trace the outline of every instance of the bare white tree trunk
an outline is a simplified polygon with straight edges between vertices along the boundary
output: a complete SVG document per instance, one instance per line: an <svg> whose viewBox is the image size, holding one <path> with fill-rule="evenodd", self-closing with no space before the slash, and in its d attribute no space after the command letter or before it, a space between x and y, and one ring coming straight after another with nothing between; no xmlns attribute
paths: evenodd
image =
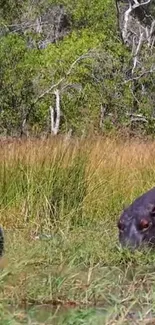
<svg viewBox="0 0 155 325"><path fill-rule="evenodd" d="M152 0L141 1L139 0L128 0L128 5L124 2L125 9L123 14L122 12L121 5L119 8L119 2L120 1L116 0L116 7L118 12L118 16L122 19L120 19L120 27L122 38L125 44L132 48L133 63L132 74L133 76L138 65L141 49L144 43L148 45L148 47L152 47L152 44L154 44L155 38L154 34L155 26L155 20L150 15L150 19L152 18L152 21L151 26L145 26L142 21L137 18L134 14L135 13L135 9L138 10L138 8L147 6ZM147 13L146 16L147 18Z"/></svg>
<svg viewBox="0 0 155 325"><path fill-rule="evenodd" d="M71 87L78 90L79 91L81 91L82 87L77 84L68 84L67 79L76 65L81 61L87 58L93 59L93 53L94 52L90 51L89 52L82 55L75 60L70 66L64 77L60 78L57 82L53 84L46 90L42 93L34 100L33 105L34 105L40 100L49 94L54 94L55 96L55 107L50 106L49 109L50 114L51 130L51 134L57 135L59 131L60 125L61 108L60 107L60 94L62 94L67 88Z"/></svg>
<svg viewBox="0 0 155 325"><path fill-rule="evenodd" d="M57 88L54 92L55 97L56 97L55 107L54 109L51 105L50 107L50 111L51 125L51 134L57 135L59 131L60 121L60 116L61 112L60 107L60 93L58 89Z"/></svg>
<svg viewBox="0 0 155 325"><path fill-rule="evenodd" d="M133 62L132 75L133 75L135 70L137 66L138 60L138 56L142 46L143 42L143 40L144 32L140 31L139 41L138 42L137 47L135 47L135 51L133 51Z"/></svg>
<svg viewBox="0 0 155 325"><path fill-rule="evenodd" d="M41 17L39 17L38 19L37 17L36 24L36 32L40 34L42 33L42 28L41 21Z"/></svg>
<svg viewBox="0 0 155 325"><path fill-rule="evenodd" d="M103 106L101 103L100 116L99 126L102 130L102 128L104 124L104 119L106 110L106 106Z"/></svg>

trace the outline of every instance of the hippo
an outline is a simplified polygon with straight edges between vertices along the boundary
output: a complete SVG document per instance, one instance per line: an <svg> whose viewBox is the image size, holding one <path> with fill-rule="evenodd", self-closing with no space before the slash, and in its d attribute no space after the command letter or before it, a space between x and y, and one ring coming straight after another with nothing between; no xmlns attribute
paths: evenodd
<svg viewBox="0 0 155 325"><path fill-rule="evenodd" d="M3 254L4 248L4 236L2 228L0 226L0 258Z"/></svg>
<svg viewBox="0 0 155 325"><path fill-rule="evenodd" d="M149 246L155 246L155 187L154 187L134 200L132 204L125 208L120 217L118 222L119 236L119 241L122 247L128 247L134 249L141 247L147 244Z"/></svg>

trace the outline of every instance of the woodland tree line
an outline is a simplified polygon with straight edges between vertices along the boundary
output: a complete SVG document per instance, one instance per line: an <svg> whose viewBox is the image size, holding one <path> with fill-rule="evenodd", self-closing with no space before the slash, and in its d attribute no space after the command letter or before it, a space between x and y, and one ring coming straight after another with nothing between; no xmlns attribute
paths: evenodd
<svg viewBox="0 0 155 325"><path fill-rule="evenodd" d="M154 134L155 128L155 81L154 20L155 0L142 1L110 0L64 0L60 1L46 0L29 0L21 1L6 0L1 2L0 15L0 134L4 136L13 136L66 133L80 135L86 135L90 133L101 134L111 131L124 130L132 134Z"/></svg>

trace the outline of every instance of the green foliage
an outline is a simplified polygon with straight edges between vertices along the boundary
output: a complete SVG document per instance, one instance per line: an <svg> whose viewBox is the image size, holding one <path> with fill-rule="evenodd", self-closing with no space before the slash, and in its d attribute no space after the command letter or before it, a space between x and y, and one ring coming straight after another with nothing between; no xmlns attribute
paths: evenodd
<svg viewBox="0 0 155 325"><path fill-rule="evenodd" d="M38 54L36 50L31 52L27 49L25 41L22 37L17 36L15 33L6 37L1 38L0 49L0 70L1 84L0 95L1 117L0 125L1 131L5 130L11 134L13 130L17 132L22 126L23 121L31 108L34 98L34 89L32 80L34 73L38 67Z"/></svg>
<svg viewBox="0 0 155 325"><path fill-rule="evenodd" d="M1 0L0 14L2 18L6 20L9 23L13 21L15 19L19 19L22 12L23 2L25 2L26 1L15 0Z"/></svg>
<svg viewBox="0 0 155 325"><path fill-rule="evenodd" d="M46 41L46 35L34 33L33 29L25 29L26 24L35 24L38 16L59 4L59 1L42 0L39 4L35 3L31 4L31 11L29 1L17 2L9 1L2 3L0 14L1 20L0 32L1 34L0 41L0 130L1 134L15 135L30 134L37 134L43 131L50 132L50 121L49 106L55 107L55 97L52 92L45 93L52 85L58 85L61 98L61 117L60 132L66 132L70 130L79 135L85 135L91 131L100 132L117 129L121 127L138 128L138 124L133 123L129 116L135 106L135 100L138 104L136 114L141 114L145 116L148 122L139 125L142 132L152 133L154 129L153 123L154 91L154 76L145 76L139 80L136 90L136 100L133 94L133 82L124 82L130 76L131 60L131 55L120 42L117 30L117 18L115 4L112 0L100 1L82 1L64 0L60 3L64 6L71 24L70 33L62 39L41 49L37 48L37 41L42 38ZM148 60L148 54L145 50L142 58L145 67L148 71L155 60L152 54ZM101 106L105 112L101 121ZM142 94L143 83L145 83L146 91ZM14 30L21 25L20 32ZM33 47L29 40L33 40ZM136 72L141 75L141 70Z"/></svg>

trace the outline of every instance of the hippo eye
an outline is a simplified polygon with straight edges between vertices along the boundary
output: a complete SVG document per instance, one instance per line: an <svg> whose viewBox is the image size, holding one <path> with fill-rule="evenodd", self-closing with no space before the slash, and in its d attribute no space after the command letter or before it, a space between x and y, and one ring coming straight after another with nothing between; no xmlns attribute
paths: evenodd
<svg viewBox="0 0 155 325"><path fill-rule="evenodd" d="M146 230L151 226L151 222L150 222L146 219L141 219L139 226L140 230L146 231L144 230Z"/></svg>
<svg viewBox="0 0 155 325"><path fill-rule="evenodd" d="M125 224L120 221L118 223L118 227L120 231L124 231L125 227Z"/></svg>

